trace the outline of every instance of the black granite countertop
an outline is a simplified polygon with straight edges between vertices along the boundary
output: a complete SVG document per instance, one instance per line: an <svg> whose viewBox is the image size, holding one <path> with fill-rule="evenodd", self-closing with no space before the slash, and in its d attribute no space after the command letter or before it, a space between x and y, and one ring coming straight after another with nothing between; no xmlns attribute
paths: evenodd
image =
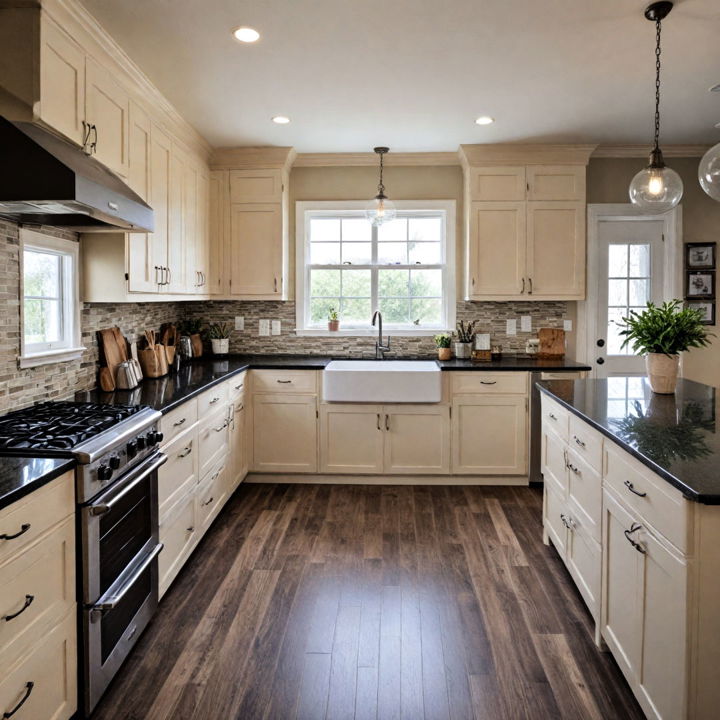
<svg viewBox="0 0 720 720"><path fill-rule="evenodd" d="M75 467L75 461L71 459L51 458L0 457L0 509L6 507Z"/></svg>
<svg viewBox="0 0 720 720"><path fill-rule="evenodd" d="M720 504L720 429L717 424L718 395L714 387L681 379L674 395L653 394L645 377L614 377L604 380L549 380L536 383L539 389L553 398L609 438L679 490L690 500L708 504Z"/></svg>
<svg viewBox="0 0 720 720"><path fill-rule="evenodd" d="M326 356L252 355L230 355L223 359L215 357L200 358L192 361L175 374L156 379L146 379L134 390L105 393L97 389L87 392L81 392L76 395L76 400L116 404L140 404L149 406L165 413L209 388L246 369L266 369L321 370L335 358ZM501 360L485 363L478 363L466 360L437 361L442 370L496 371L581 371L590 369L587 365L565 360L545 360L507 356ZM425 359L429 358L397 358L402 359Z"/></svg>

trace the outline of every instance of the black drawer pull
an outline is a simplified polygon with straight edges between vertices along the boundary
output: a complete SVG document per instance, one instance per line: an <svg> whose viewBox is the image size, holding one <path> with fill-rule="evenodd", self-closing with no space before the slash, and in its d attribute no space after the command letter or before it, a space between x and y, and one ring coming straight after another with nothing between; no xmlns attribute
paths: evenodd
<svg viewBox="0 0 720 720"><path fill-rule="evenodd" d="M586 443L582 441L575 435L574 434L573 438L577 445L583 448L587 447L586 446Z"/></svg>
<svg viewBox="0 0 720 720"><path fill-rule="evenodd" d="M243 383L239 383L241 384L235 386L235 390L240 390L244 385Z"/></svg>
<svg viewBox="0 0 720 720"><path fill-rule="evenodd" d="M548 415L550 419L554 420L552 421L557 421L557 418L551 411Z"/></svg>
<svg viewBox="0 0 720 720"><path fill-rule="evenodd" d="M0 535L0 539L9 540L14 539L24 534L30 529L31 525L30 523L26 523L21 525L20 531L14 534L4 534Z"/></svg>
<svg viewBox="0 0 720 720"><path fill-rule="evenodd" d="M218 397L214 397L213 399L209 401L209 404L214 404L220 400L220 398Z"/></svg>
<svg viewBox="0 0 720 720"><path fill-rule="evenodd" d="M183 418L178 421L174 423L174 427L178 427L183 425L186 421L186 418Z"/></svg>
<svg viewBox="0 0 720 720"><path fill-rule="evenodd" d="M191 454L192 452L192 446L191 445L187 446L186 446L182 452L178 454L178 458L184 458Z"/></svg>
<svg viewBox="0 0 720 720"><path fill-rule="evenodd" d="M32 603L34 599L34 595L25 595L25 602L22 608L18 611L12 614L4 616L5 621L7 622L17 617L23 613Z"/></svg>
<svg viewBox="0 0 720 720"><path fill-rule="evenodd" d="M276 382L280 384L291 384L292 382L292 380L279 380L279 378Z"/></svg>
<svg viewBox="0 0 720 720"><path fill-rule="evenodd" d="M209 505L214 501L214 497L210 497L206 502L202 503L203 508L204 507Z"/></svg>
<svg viewBox="0 0 720 720"><path fill-rule="evenodd" d="M497 381L480 381L481 384L486 385L493 385L497 384Z"/></svg>
<svg viewBox="0 0 720 720"><path fill-rule="evenodd" d="M647 550L630 536L642 528L642 525L637 523L633 523L630 529L624 530L624 534L626 538L635 549L642 554L646 554Z"/></svg>
<svg viewBox="0 0 720 720"><path fill-rule="evenodd" d="M634 486L632 482L628 480L626 480L625 482L624 480L624 484L628 489L629 491L636 495L640 497L646 497L648 493L644 492L640 492L634 489Z"/></svg>
<svg viewBox="0 0 720 720"><path fill-rule="evenodd" d="M22 706L27 700L30 696L34 687L34 682L28 682L26 685L26 691L24 696L16 706L11 711L7 711L3 713L3 718L6 719L11 718Z"/></svg>

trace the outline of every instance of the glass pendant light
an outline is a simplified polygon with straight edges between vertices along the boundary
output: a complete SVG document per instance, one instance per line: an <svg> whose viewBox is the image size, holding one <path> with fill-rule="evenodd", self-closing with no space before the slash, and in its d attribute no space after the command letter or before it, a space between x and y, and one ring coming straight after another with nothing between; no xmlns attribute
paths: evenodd
<svg viewBox="0 0 720 720"><path fill-rule="evenodd" d="M630 184L629 195L632 203L642 212L648 214L662 214L677 206L683 196L683 183L678 173L666 166L659 145L660 119L660 88L661 22L669 13L673 6L672 1L654 2L645 9L645 18L656 23L656 42L655 121L654 144L652 152L650 153L648 166L636 174Z"/></svg>
<svg viewBox="0 0 720 720"><path fill-rule="evenodd" d="M698 171L698 178L701 186L708 195L715 200L720 202L720 142L709 149L701 159Z"/></svg>
<svg viewBox="0 0 720 720"><path fill-rule="evenodd" d="M394 204L389 200L385 194L385 188L383 182L383 155L389 152L389 147L375 147L374 152L378 154L380 159L378 193L369 203L366 207L365 214L367 219L375 226L379 226L386 222L390 222L396 217L397 211Z"/></svg>

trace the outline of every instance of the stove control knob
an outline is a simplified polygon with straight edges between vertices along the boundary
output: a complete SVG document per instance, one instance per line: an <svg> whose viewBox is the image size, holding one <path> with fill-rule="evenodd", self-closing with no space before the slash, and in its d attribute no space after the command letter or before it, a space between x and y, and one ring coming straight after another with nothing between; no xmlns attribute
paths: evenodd
<svg viewBox="0 0 720 720"><path fill-rule="evenodd" d="M120 457L116 455L114 455L109 458L109 465L111 469L115 470L119 468L120 466Z"/></svg>
<svg viewBox="0 0 720 720"><path fill-rule="evenodd" d="M138 449L141 450L145 449L147 445L147 440L145 436L138 436L136 440Z"/></svg>
<svg viewBox="0 0 720 720"><path fill-rule="evenodd" d="M148 444L153 445L160 443L164 437L162 432L154 431L150 431L147 436Z"/></svg>
<svg viewBox="0 0 720 720"><path fill-rule="evenodd" d="M137 443L134 439L128 442L126 449L127 455L130 459L137 455L138 447Z"/></svg>
<svg viewBox="0 0 720 720"><path fill-rule="evenodd" d="M113 469L106 465L102 465L98 467L97 472L98 479L101 481L105 481L110 480L113 474Z"/></svg>

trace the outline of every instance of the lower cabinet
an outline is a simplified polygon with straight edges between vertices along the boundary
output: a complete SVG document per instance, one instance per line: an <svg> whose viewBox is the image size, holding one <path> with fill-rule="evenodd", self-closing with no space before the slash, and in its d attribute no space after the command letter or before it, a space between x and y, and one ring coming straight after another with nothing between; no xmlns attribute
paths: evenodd
<svg viewBox="0 0 720 720"><path fill-rule="evenodd" d="M222 508L227 498L226 466L224 458L199 484L196 495L198 507L198 520L200 528L200 534L203 535Z"/></svg>
<svg viewBox="0 0 720 720"><path fill-rule="evenodd" d="M248 472L248 457L246 436L247 430L246 410L243 398L239 398L231 407L230 432L230 453L229 468L227 472L229 492L232 493L242 481Z"/></svg>
<svg viewBox="0 0 720 720"><path fill-rule="evenodd" d="M355 474L378 474L383 472L383 455L384 439L382 421L382 406L370 405L356 405L326 404L320 406L320 471L326 473Z"/></svg>
<svg viewBox="0 0 720 720"><path fill-rule="evenodd" d="M163 549L159 556L159 595L163 595L178 573L194 548L199 536L197 505L195 493L189 493L182 499L160 523L160 540L163 544Z"/></svg>

